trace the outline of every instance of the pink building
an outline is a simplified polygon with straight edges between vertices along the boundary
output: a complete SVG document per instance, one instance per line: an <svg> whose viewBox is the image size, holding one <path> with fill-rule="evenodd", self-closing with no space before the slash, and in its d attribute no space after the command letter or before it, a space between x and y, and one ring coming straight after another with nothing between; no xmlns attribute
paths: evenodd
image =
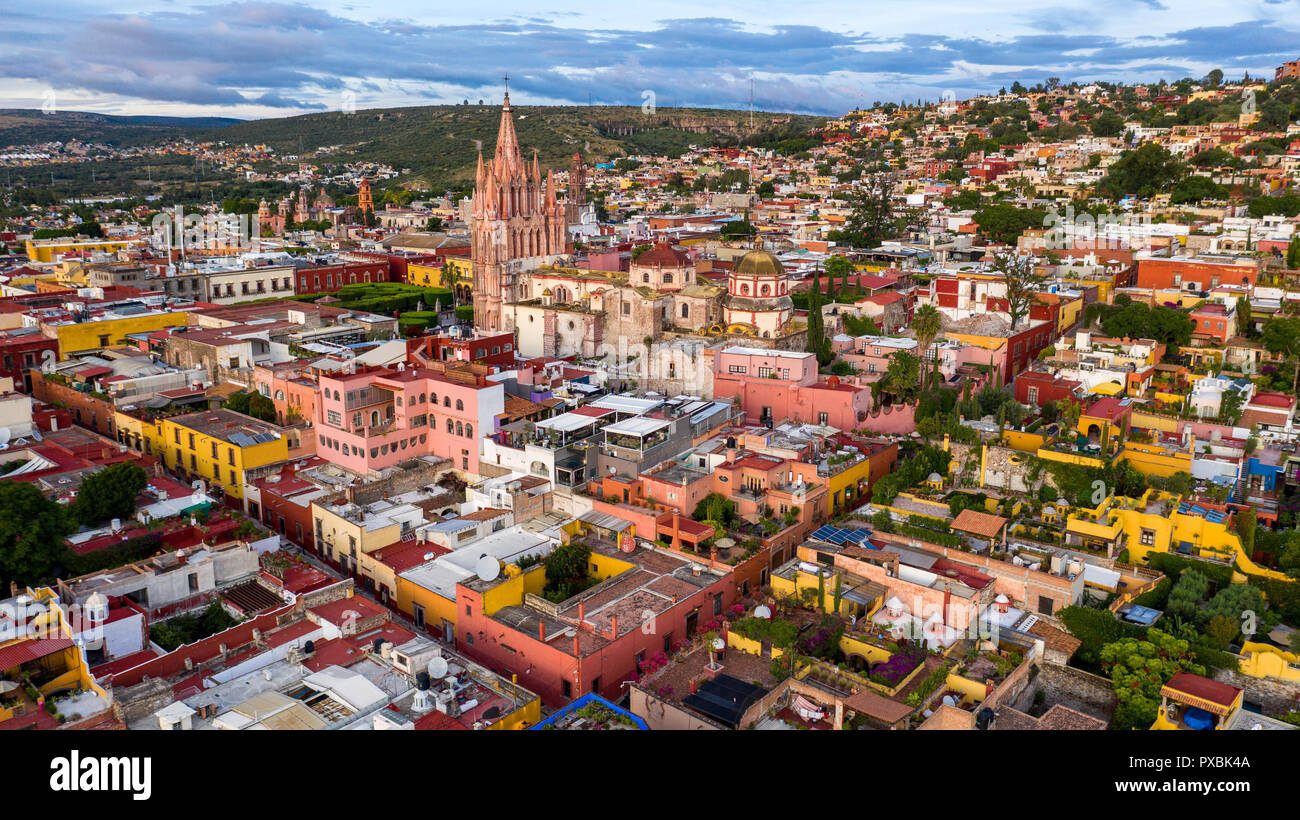
<svg viewBox="0 0 1300 820"><path fill-rule="evenodd" d="M872 407L871 390L833 376L822 379L818 372L816 356L811 353L740 347L730 347L713 354L714 398L720 401L739 399L749 422L757 423L769 418L775 423L790 420L826 425L843 430L854 430L866 419Z"/></svg>
<svg viewBox="0 0 1300 820"><path fill-rule="evenodd" d="M456 468L477 474L479 467L479 439L494 431L497 416L504 412L504 387L468 372L400 366L396 368L364 368L353 374L320 375L315 417L319 456L345 468L362 473L380 470L416 457L428 455L450 459Z"/></svg>

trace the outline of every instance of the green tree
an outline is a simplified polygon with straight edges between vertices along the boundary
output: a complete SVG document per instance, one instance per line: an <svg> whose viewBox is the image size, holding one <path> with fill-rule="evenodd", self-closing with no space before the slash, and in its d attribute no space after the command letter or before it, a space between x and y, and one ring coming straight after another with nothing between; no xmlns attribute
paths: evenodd
<svg viewBox="0 0 1300 820"><path fill-rule="evenodd" d="M76 529L66 507L46 498L34 484L9 480L0 481L0 588L6 595L12 582L22 587L51 579L60 565L72 556L62 539Z"/></svg>
<svg viewBox="0 0 1300 820"><path fill-rule="evenodd" d="M730 525L735 518L735 504L727 497L719 493L711 493L699 501L691 517L697 521L716 521L725 527Z"/></svg>
<svg viewBox="0 0 1300 820"><path fill-rule="evenodd" d="M891 356L883 381L886 390L896 397L904 401L908 400L917 389L920 370L919 361L916 356L904 350L899 350Z"/></svg>
<svg viewBox="0 0 1300 820"><path fill-rule="evenodd" d="M1295 359L1292 389L1293 395L1300 380L1300 317L1274 317L1265 324L1261 333L1260 342L1271 353L1282 355L1289 360Z"/></svg>
<svg viewBox="0 0 1300 820"><path fill-rule="evenodd" d="M1045 277L1037 271L1032 257L1018 255L1009 251L997 251L994 255L993 271L1000 273L1005 287L1005 296L1012 331L1019 326L1020 320L1028 316L1031 307L1036 301L1038 292L1044 285Z"/></svg>
<svg viewBox="0 0 1300 820"><path fill-rule="evenodd" d="M1170 189L1181 179L1185 172L1184 166L1164 147L1155 143L1145 143L1139 148L1125 152L1110 168L1108 174L1097 185L1097 191L1116 200L1125 195L1134 195L1145 198Z"/></svg>
<svg viewBox="0 0 1300 820"><path fill-rule="evenodd" d="M859 248L875 248L884 240L892 238L895 232L892 194L893 190L893 178L885 174L879 174L866 180L852 199L852 209L843 229L830 232L827 239Z"/></svg>
<svg viewBox="0 0 1300 820"><path fill-rule="evenodd" d="M1158 715L1161 687L1180 671L1186 671L1201 675L1207 674L1205 667L1196 663L1190 653L1190 643L1152 627L1143 638L1127 638L1105 645L1100 652L1101 667L1109 674L1118 702L1112 725L1116 729L1148 729L1155 721Z"/></svg>
<svg viewBox="0 0 1300 820"><path fill-rule="evenodd" d="M942 329L942 318L938 310L932 305L926 304L917 308L913 317L912 327L918 343L918 353L922 361L926 361L926 356L932 343ZM923 390L925 385L921 385Z"/></svg>
<svg viewBox="0 0 1300 820"><path fill-rule="evenodd" d="M565 600L585 588L588 577L588 568L591 552L589 547L575 542L558 545L545 560L546 588L543 597L556 602Z"/></svg>
<svg viewBox="0 0 1300 820"><path fill-rule="evenodd" d="M443 228L443 218L436 216L432 216L426 221L425 232L440 232Z"/></svg>
<svg viewBox="0 0 1300 820"><path fill-rule="evenodd" d="M135 513L135 499L148 483L148 476L144 469L134 462L119 462L83 478L71 510L74 517L84 525L93 526L106 522L113 518L126 519Z"/></svg>
<svg viewBox="0 0 1300 820"><path fill-rule="evenodd" d="M1228 618L1239 627L1243 622L1243 613L1255 613L1257 617L1263 610L1264 601L1260 589L1248 583L1228 584L1219 590L1209 602L1202 614L1201 621L1207 621L1217 616Z"/></svg>
<svg viewBox="0 0 1300 820"><path fill-rule="evenodd" d="M1286 261L1286 267L1293 270L1300 269L1300 236L1293 238L1289 242L1285 257Z"/></svg>

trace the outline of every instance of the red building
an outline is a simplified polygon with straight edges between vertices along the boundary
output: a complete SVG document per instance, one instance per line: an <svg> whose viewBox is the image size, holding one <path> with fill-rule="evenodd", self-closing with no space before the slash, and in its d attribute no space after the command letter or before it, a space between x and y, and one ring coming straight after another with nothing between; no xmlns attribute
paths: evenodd
<svg viewBox="0 0 1300 820"><path fill-rule="evenodd" d="M1026 371L1016 376L1014 383L1014 394L1017 401L1023 404L1041 407L1045 404L1065 400L1077 400L1074 392L1082 386L1082 382L1060 378L1052 374L1033 371Z"/></svg>
<svg viewBox="0 0 1300 820"><path fill-rule="evenodd" d="M516 361L513 332L492 334L462 335L457 331L408 339L408 354L412 354L425 361L451 362L455 361L470 362L503 367L513 366Z"/></svg>
<svg viewBox="0 0 1300 820"><path fill-rule="evenodd" d="M1197 261L1186 258L1138 259L1135 286L1139 288L1170 289L1197 291L1206 291L1225 285L1253 288L1256 283L1258 268L1257 263L1243 265L1223 262Z"/></svg>
<svg viewBox="0 0 1300 820"><path fill-rule="evenodd" d="M734 574L700 566L688 558L639 547L626 554L604 540L592 541L592 552L636 565L636 571L626 570L606 592L582 600L568 599L553 614L519 603L485 611L484 594L508 579L486 582L476 579L456 584L456 650L505 676L518 675L519 681L538 694L548 706L562 706L592 691L612 701L623 697L625 681L634 680L641 668L661 653L666 656L700 632L719 629L739 593Z"/></svg>
<svg viewBox="0 0 1300 820"><path fill-rule="evenodd" d="M298 267L295 273L296 292L300 294L330 292L336 291L346 284L352 284L390 281L390 267L387 260L370 262L346 262L328 265Z"/></svg>
<svg viewBox="0 0 1300 820"><path fill-rule="evenodd" d="M50 360L58 360L58 344L57 339L44 336L37 328L21 328L0 333L0 377L8 376L13 379L14 389L26 393L31 393L31 369L40 367L46 356L45 351L50 351Z"/></svg>

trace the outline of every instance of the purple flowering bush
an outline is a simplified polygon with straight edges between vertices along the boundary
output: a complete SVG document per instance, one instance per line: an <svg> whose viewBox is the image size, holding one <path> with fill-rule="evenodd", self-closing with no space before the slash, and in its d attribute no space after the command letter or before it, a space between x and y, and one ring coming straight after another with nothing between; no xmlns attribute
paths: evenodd
<svg viewBox="0 0 1300 820"><path fill-rule="evenodd" d="M871 672L869 679L874 682L890 688L894 688L923 663L927 654L926 650L917 644L902 645L887 661L880 664Z"/></svg>

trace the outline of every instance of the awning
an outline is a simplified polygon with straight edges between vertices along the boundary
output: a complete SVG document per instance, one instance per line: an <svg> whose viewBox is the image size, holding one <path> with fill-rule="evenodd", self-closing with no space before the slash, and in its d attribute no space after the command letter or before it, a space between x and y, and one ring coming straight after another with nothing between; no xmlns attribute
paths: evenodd
<svg viewBox="0 0 1300 820"><path fill-rule="evenodd" d="M44 639L38 638L25 641L0 648L0 671L7 670L69 648L74 645L71 638Z"/></svg>
<svg viewBox="0 0 1300 820"><path fill-rule="evenodd" d="M1121 395L1124 391L1124 387L1118 383L1112 382L1105 382L1090 388L1090 392L1105 396L1116 396Z"/></svg>

